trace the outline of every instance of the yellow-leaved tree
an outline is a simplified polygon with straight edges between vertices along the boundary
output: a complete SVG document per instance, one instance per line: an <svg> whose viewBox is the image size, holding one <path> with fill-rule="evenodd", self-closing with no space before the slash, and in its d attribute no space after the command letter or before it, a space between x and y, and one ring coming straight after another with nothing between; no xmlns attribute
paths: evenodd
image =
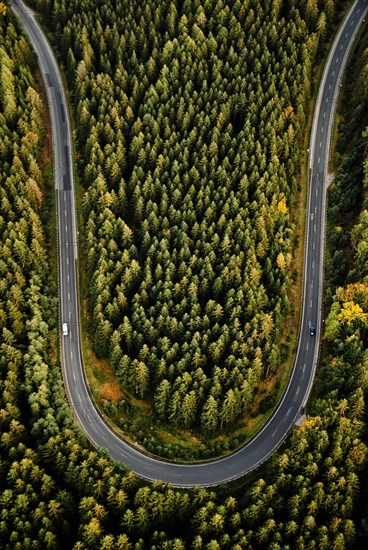
<svg viewBox="0 0 368 550"><path fill-rule="evenodd" d="M363 310L361 306L353 301L348 301L343 303L342 308L338 316L339 321L343 323L347 323L349 325L358 320L362 325L366 326L368 321L367 314Z"/></svg>

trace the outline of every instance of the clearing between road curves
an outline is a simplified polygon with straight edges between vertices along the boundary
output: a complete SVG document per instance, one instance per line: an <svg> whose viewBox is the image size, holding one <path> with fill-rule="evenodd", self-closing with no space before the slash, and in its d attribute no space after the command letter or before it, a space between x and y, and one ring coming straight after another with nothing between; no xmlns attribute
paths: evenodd
<svg viewBox="0 0 368 550"><path fill-rule="evenodd" d="M355 0L338 32L328 57L319 90L311 135L309 166L310 174L305 246L303 285L303 304L298 345L294 364L288 384L280 403L271 417L255 437L239 450L228 456L210 462L189 464L165 461L145 454L123 441L104 420L97 410L89 392L84 373L80 342L79 306L77 284L77 231L74 196L74 185L71 132L66 98L60 72L52 50L32 11L20 0L11 0L12 9L21 20L37 55L46 89L52 127L52 138L55 184L57 200L60 311L62 331L61 354L66 391L77 420L94 446L106 448L111 457L129 467L141 477L148 480L159 479L178 487L209 486L221 484L240 477L258 467L281 445L295 424L306 404L312 387L319 351L321 328L321 315L327 175L331 136L337 96L346 62L356 36L368 10L368 0Z"/></svg>

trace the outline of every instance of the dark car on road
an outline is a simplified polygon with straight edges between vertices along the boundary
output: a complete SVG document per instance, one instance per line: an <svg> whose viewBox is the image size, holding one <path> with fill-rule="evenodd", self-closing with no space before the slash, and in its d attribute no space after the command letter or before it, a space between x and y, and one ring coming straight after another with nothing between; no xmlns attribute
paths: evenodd
<svg viewBox="0 0 368 550"><path fill-rule="evenodd" d="M316 332L316 328L314 324L310 324L309 331L311 336L315 336Z"/></svg>

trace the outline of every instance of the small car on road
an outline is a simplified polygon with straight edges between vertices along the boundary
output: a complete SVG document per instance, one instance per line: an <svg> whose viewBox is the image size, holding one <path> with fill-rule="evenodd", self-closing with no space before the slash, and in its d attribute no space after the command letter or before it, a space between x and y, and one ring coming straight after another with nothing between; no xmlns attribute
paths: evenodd
<svg viewBox="0 0 368 550"><path fill-rule="evenodd" d="M316 328L314 324L310 324L309 329L309 331L311 336L315 336L316 332Z"/></svg>

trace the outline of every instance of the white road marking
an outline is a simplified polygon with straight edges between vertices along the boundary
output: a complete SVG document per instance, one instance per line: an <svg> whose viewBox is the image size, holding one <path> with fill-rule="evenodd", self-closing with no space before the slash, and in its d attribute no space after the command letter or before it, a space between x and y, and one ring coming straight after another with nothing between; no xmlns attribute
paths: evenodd
<svg viewBox="0 0 368 550"><path fill-rule="evenodd" d="M320 157L318 157L318 164L320 164Z"/></svg>
<svg viewBox="0 0 368 550"><path fill-rule="evenodd" d="M348 36L348 32L346 32L345 37L347 37Z"/></svg>
<svg viewBox="0 0 368 550"><path fill-rule="evenodd" d="M329 86L329 91L331 88L331 83Z"/></svg>
<svg viewBox="0 0 368 550"><path fill-rule="evenodd" d="M314 232L316 232L316 224L314 224Z"/></svg>
<svg viewBox="0 0 368 550"><path fill-rule="evenodd" d="M343 45L341 45L340 50L342 50L343 49Z"/></svg>
<svg viewBox="0 0 368 550"><path fill-rule="evenodd" d="M70 356L71 354L71 359L73 359L73 352L71 349Z"/></svg>
<svg viewBox="0 0 368 550"><path fill-rule="evenodd" d="M71 318L71 311L69 311L69 321Z"/></svg>
<svg viewBox="0 0 368 550"><path fill-rule="evenodd" d="M322 144L322 142L320 140L319 148L321 148Z"/></svg>
<svg viewBox="0 0 368 550"><path fill-rule="evenodd" d="M66 234L68 231L68 227L66 224L65 228Z"/></svg>
<svg viewBox="0 0 368 550"><path fill-rule="evenodd" d="M274 437L278 430L278 428L273 432L272 437Z"/></svg>
<svg viewBox="0 0 368 550"><path fill-rule="evenodd" d="M304 363L302 372L304 373L305 372L306 364L305 365Z"/></svg>
<svg viewBox="0 0 368 550"><path fill-rule="evenodd" d="M312 299L310 302L310 308L312 308Z"/></svg>
<svg viewBox="0 0 368 550"><path fill-rule="evenodd" d="M76 380L75 372L73 370L73 375L74 383Z"/></svg>
<svg viewBox="0 0 368 550"><path fill-rule="evenodd" d="M321 133L325 132L324 131L324 127L322 125Z"/></svg>
<svg viewBox="0 0 368 550"><path fill-rule="evenodd" d="M70 301L71 300L70 296L70 292L68 292L68 300Z"/></svg>
<svg viewBox="0 0 368 550"><path fill-rule="evenodd" d="M296 393L296 395L298 395L300 390L300 386L298 386Z"/></svg>
<svg viewBox="0 0 368 550"><path fill-rule="evenodd" d="M326 116L326 112L323 113L323 118L327 117Z"/></svg>
<svg viewBox="0 0 368 550"><path fill-rule="evenodd" d="M67 215L67 211L68 210L64 209L64 214L66 218Z"/></svg>
<svg viewBox="0 0 368 550"><path fill-rule="evenodd" d="M334 76L335 72L334 70L332 73L332 76Z"/></svg>
<svg viewBox="0 0 368 550"><path fill-rule="evenodd" d="M307 342L306 349L307 351L309 348L309 342Z"/></svg>
<svg viewBox="0 0 368 550"><path fill-rule="evenodd" d="M67 265L69 265L69 258L67 256Z"/></svg>
<svg viewBox="0 0 368 550"><path fill-rule="evenodd" d="M315 250L315 242L313 242L313 250Z"/></svg>
<svg viewBox="0 0 368 550"><path fill-rule="evenodd" d="M338 63L339 59L339 57L336 58L336 63Z"/></svg>

